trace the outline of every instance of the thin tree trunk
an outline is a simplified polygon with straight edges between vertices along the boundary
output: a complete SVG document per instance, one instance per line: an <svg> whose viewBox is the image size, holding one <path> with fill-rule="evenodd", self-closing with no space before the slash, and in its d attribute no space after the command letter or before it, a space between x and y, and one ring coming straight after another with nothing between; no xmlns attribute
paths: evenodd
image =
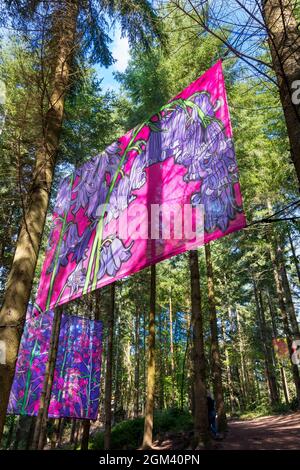
<svg viewBox="0 0 300 470"><path fill-rule="evenodd" d="M15 428L15 416L13 416L12 419L12 421L10 425L9 430L7 437L6 444L6 449L9 449L11 445L13 439L13 435Z"/></svg>
<svg viewBox="0 0 300 470"><path fill-rule="evenodd" d="M238 344L240 357L241 373L241 381L242 393L244 397L244 399L245 405L248 401L248 387L249 383L248 382L248 378L246 374L246 370L244 350L244 345L242 331L240 318L240 314L238 309L236 309L237 328L238 340Z"/></svg>
<svg viewBox="0 0 300 470"><path fill-rule="evenodd" d="M209 433L206 381L206 368L204 350L204 343L201 304L200 282L198 256L197 250L191 250L189 253L190 269L191 291L192 321L192 329L193 347L192 351L193 365L195 410L194 413L194 444L196 448L204 448L208 445L210 440Z"/></svg>
<svg viewBox="0 0 300 470"><path fill-rule="evenodd" d="M291 248L292 254L292 256L296 270L299 283L300 285L300 266L299 262L294 245L291 234L290 230L288 230L288 235Z"/></svg>
<svg viewBox="0 0 300 470"><path fill-rule="evenodd" d="M121 362L120 343L120 319L118 316L115 320L115 355L114 353L115 361L114 359L115 366L114 370L115 382L114 406L114 422L118 421L119 417L119 411L123 409L123 405L120 400L123 398L123 394L121 394L122 380L122 366Z"/></svg>
<svg viewBox="0 0 300 470"><path fill-rule="evenodd" d="M60 421L58 436L58 440L57 445L59 448L62 446L64 434L65 426L66 422L65 418L61 418Z"/></svg>
<svg viewBox="0 0 300 470"><path fill-rule="evenodd" d="M293 353L292 344L292 336L289 324L287 308L286 307L283 288L282 281L280 274L280 265L277 254L277 251L270 250L270 255L273 267L273 271L277 296L284 330L287 341L290 356L291 364L293 375L293 379L295 386L298 403L299 408L300 406L300 378L298 366L292 362L291 358Z"/></svg>
<svg viewBox="0 0 300 470"><path fill-rule="evenodd" d="M172 291L170 288L169 305L169 322L170 342L170 359L171 373L172 387L174 391L176 388L175 372L174 355L173 333L173 316L172 295ZM175 395L173 392L171 399L172 406L174 406L175 402Z"/></svg>
<svg viewBox="0 0 300 470"><path fill-rule="evenodd" d="M152 264L151 268L150 291L150 301L149 324L148 353L147 382L145 412L144 433L143 438L142 449L152 448L153 430L154 400L155 384L155 323L156 301L156 266Z"/></svg>
<svg viewBox="0 0 300 470"><path fill-rule="evenodd" d="M111 408L112 400L112 384L113 354L113 347L114 327L115 305L115 282L111 286L111 290L110 309L108 321L108 332L107 347L106 370L105 393L105 420L104 443L104 449L109 450L111 446L111 424L112 412Z"/></svg>
<svg viewBox="0 0 300 470"><path fill-rule="evenodd" d="M27 437L26 446L26 450L28 450L31 448L34 434L36 421L36 417L34 415L32 418L31 416L31 421L29 431Z"/></svg>
<svg viewBox="0 0 300 470"><path fill-rule="evenodd" d="M135 331L135 378L134 376L135 384L135 397L134 412L134 416L136 419L139 415L139 411L140 379L140 314L139 309L138 307L136 312Z"/></svg>
<svg viewBox="0 0 300 470"><path fill-rule="evenodd" d="M284 365L280 365L280 370L282 382L284 395L285 401L288 406L290 401L288 386L287 383L285 370L283 366Z"/></svg>
<svg viewBox="0 0 300 470"><path fill-rule="evenodd" d="M166 372L164 366L163 356L164 354L163 340L162 333L162 313L160 310L158 321L158 325L159 347L158 361L159 381L159 389L158 406L161 411L164 407L165 398L164 387L164 379Z"/></svg>
<svg viewBox="0 0 300 470"><path fill-rule="evenodd" d="M66 0L59 5L61 12L57 14L57 22L55 34L56 43L54 65L54 73L49 102L49 107L44 119L45 123L42 142L36 154L36 159L32 185L28 197L28 203L19 235L11 268L8 278L2 307L0 313L0 341L5 345L6 353L6 364L0 364L0 443L1 441L10 391L14 375L16 359L24 320L29 299L48 206L49 198L63 118L65 93L70 83L70 65L74 49L78 5L76 1Z"/></svg>
<svg viewBox="0 0 300 470"><path fill-rule="evenodd" d="M144 307L143 316L143 381L144 385L143 390L142 412L143 416L145 414L146 398L147 390L146 381L147 383L146 363L147 359L146 346L146 310Z"/></svg>
<svg viewBox="0 0 300 470"><path fill-rule="evenodd" d="M206 262L207 274L208 296L210 319L211 345L211 359L212 375L217 414L218 430L222 432L225 431L227 426L223 392L221 360L219 348L218 336L217 321L214 286L213 269L211 257L211 252L209 244L205 244L205 249Z"/></svg>
<svg viewBox="0 0 300 470"><path fill-rule="evenodd" d="M261 291L257 292L257 288L254 280L255 298L257 305L259 321L261 332L262 340L262 344L265 354L265 359L267 374L268 383L270 392L271 405L274 407L279 404L279 398L275 371L273 362L272 351L272 346L269 334L268 333L266 323L262 294Z"/></svg>
<svg viewBox="0 0 300 470"><path fill-rule="evenodd" d="M77 448L80 432L81 426L81 420L76 420L76 429L74 443L73 450L76 450Z"/></svg>
<svg viewBox="0 0 300 470"><path fill-rule="evenodd" d="M287 307L290 324L292 328L292 332L294 337L298 339L300 338L299 324L298 323L296 314L293 301L289 282L286 270L284 258L281 246L278 243L277 248L277 256L279 264L280 272L284 294L286 307Z"/></svg>
<svg viewBox="0 0 300 470"><path fill-rule="evenodd" d="M83 431L81 441L81 450L88 450L89 441L90 425L90 420L85 420L83 424Z"/></svg>
<svg viewBox="0 0 300 470"><path fill-rule="evenodd" d="M46 365L44 382L39 405L39 409L35 425L35 428L32 445L32 449L43 449L45 441L49 406L51 397L51 392L54 374L57 351L58 346L61 317L61 312L59 308L56 308L54 312L54 316L51 336L49 348L49 357Z"/></svg>
<svg viewBox="0 0 300 470"><path fill-rule="evenodd" d="M75 440L75 436L76 430L77 421L76 419L72 419L71 429L70 438L70 444L74 444Z"/></svg>
<svg viewBox="0 0 300 470"><path fill-rule="evenodd" d="M278 332L276 322L275 312L273 306L269 291L268 290L267 295L268 303L272 326L273 336L275 339L278 338ZM290 398L289 396L289 392L287 384L286 376L285 372L284 367L280 360L278 360L279 364L281 378L283 391L286 404L289 405Z"/></svg>
<svg viewBox="0 0 300 470"><path fill-rule="evenodd" d="M187 358L190 345L190 325L188 324L187 334L187 338L185 351L182 365L181 380L181 389L180 396L181 410L183 410L184 406L184 384L187 370L186 369Z"/></svg>
<svg viewBox="0 0 300 470"><path fill-rule="evenodd" d="M230 360L228 350L226 343L226 330L223 318L221 318L221 334L223 338L223 347L225 358L226 373L227 383L227 387L229 399L231 414L232 415L234 414L235 410L235 406L233 389L232 376L230 366ZM230 311L230 309L228 306L228 311Z"/></svg>
<svg viewBox="0 0 300 470"><path fill-rule="evenodd" d="M172 380L174 376L174 369L175 371L174 362L174 354L173 335L173 317L172 298L172 294L170 291L169 304L169 321L170 341L170 356L171 370Z"/></svg>
<svg viewBox="0 0 300 470"><path fill-rule="evenodd" d="M300 79L300 38L299 27L293 10L295 3L290 0L263 0L263 11L265 23L266 24L274 71L277 77L280 92L280 96L285 118L290 143L291 155L299 181L300 181L300 103L293 102L293 85L295 81Z"/></svg>
<svg viewBox="0 0 300 470"><path fill-rule="evenodd" d="M56 448L58 443L58 439L60 423L60 419L55 419L53 423L53 431L51 437L51 449L55 449Z"/></svg>

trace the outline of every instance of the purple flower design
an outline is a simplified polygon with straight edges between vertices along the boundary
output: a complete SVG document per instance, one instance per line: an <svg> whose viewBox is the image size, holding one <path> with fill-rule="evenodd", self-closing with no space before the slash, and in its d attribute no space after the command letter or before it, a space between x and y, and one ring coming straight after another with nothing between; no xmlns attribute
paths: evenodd
<svg viewBox="0 0 300 470"><path fill-rule="evenodd" d="M106 274L112 277L114 277L119 270L122 264L129 260L131 256L131 251L130 251L132 244L126 248L123 244L121 240L116 237L112 242L105 242L101 250L101 259L100 268L97 277L98 281Z"/></svg>
<svg viewBox="0 0 300 470"><path fill-rule="evenodd" d="M96 419L98 410L100 387L100 379L102 340L102 323L84 318L62 314L57 354L48 417L70 417ZM51 331L53 323L53 310L36 317L31 317L28 313L26 319L18 356L15 375L11 392L8 409L8 413L36 416L38 412L45 374L45 370L49 351Z"/></svg>
<svg viewBox="0 0 300 470"><path fill-rule="evenodd" d="M234 219L236 213L239 209L236 202L233 185L237 180L237 170L232 141L226 137L219 123L215 121L205 129L204 141L195 151L194 158L189 162L187 174L185 176L186 181L196 180L200 179L202 183L199 193L192 196L192 204L204 204L205 226L206 231L211 232L219 228L224 232L228 227L230 220Z"/></svg>
<svg viewBox="0 0 300 470"><path fill-rule="evenodd" d="M180 106L177 106L174 111L163 116L159 122L155 122L156 130L151 132L147 145L146 152L146 166L163 161L176 153L181 147L185 133L187 114Z"/></svg>
<svg viewBox="0 0 300 470"><path fill-rule="evenodd" d="M76 197L74 206L72 211L75 215L80 208L86 209L86 213L88 217L92 217L99 204L104 204L107 192L107 187L105 177L105 172L108 167L109 161L107 154L102 154L102 155L95 157L86 163L76 172L76 176L81 177L77 186L72 190Z"/></svg>
<svg viewBox="0 0 300 470"><path fill-rule="evenodd" d="M207 115L211 117L214 117L215 112L214 111L214 107L210 99L210 95L208 93L204 92L204 93L197 94L194 96L192 101ZM192 116L194 121L200 120L199 119L199 117L197 113L195 107L192 111Z"/></svg>
<svg viewBox="0 0 300 470"><path fill-rule="evenodd" d="M80 243L83 237L79 237L78 231L77 224L73 223L74 222L69 222L67 230L62 241L58 258L57 263L57 270L61 266L66 267L69 261L68 258L71 253L75 253L75 258L77 252L80 247ZM56 258L54 253L52 261L47 271L47 275L53 271ZM71 259L74 260L74 255Z"/></svg>
<svg viewBox="0 0 300 470"><path fill-rule="evenodd" d="M71 196L71 190L70 177L67 177L62 180L60 185L59 188L54 209L54 213L56 213L60 216L63 217L68 211L70 206Z"/></svg>
<svg viewBox="0 0 300 470"><path fill-rule="evenodd" d="M66 287L70 288L70 292L69 296L71 297L75 293L82 289L85 283L86 275L86 268L83 267L83 260L81 260L76 266L75 268L68 277L68 278L66 282Z"/></svg>
<svg viewBox="0 0 300 470"><path fill-rule="evenodd" d="M94 219L101 216L99 213L98 206L104 204L106 199L109 188L109 184L118 168L120 160L119 153L119 143L115 143L106 148L105 152L95 157L86 163L77 171L76 175L80 177L79 183L77 185L73 190L73 194L76 194L75 204L72 211L75 215L80 208L84 208L87 216Z"/></svg>
<svg viewBox="0 0 300 470"><path fill-rule="evenodd" d="M201 93L191 97L196 107L191 107L187 112L178 105L173 112L165 115L155 126L160 132L153 131L150 135L146 151L147 166L173 156L177 164L183 165L188 169L183 179L187 182L201 180L200 192L192 196L191 203L196 204L203 204L205 212L205 230L211 232L219 228L224 231L228 228L229 222L233 220L239 208L236 202L233 185L237 180L237 170L232 140L227 138L223 129L222 123L214 117L215 109L208 93ZM196 109L200 109L207 118L203 119Z"/></svg>

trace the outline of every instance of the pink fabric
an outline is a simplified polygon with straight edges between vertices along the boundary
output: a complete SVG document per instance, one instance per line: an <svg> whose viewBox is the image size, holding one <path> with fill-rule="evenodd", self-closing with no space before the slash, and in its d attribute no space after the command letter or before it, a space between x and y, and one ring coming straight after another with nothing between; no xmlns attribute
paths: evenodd
<svg viewBox="0 0 300 470"><path fill-rule="evenodd" d="M221 61L219 61L203 75L191 84L144 124L128 132L115 143L108 147L105 152L93 158L61 182L54 212L53 223L41 276L36 302L37 310L43 311L67 302L95 289L134 273L150 265L226 235L244 227L246 222L242 207L242 201L239 183ZM181 238L176 238L172 230L169 239L134 239L132 227L126 237L121 237L115 229L116 225L124 226L125 217L139 205L145 208L141 213L141 220L145 219L149 234L151 230L149 215L152 204L168 204L179 204L183 215L184 205L194 206L201 204L204 212L204 234L187 237L185 231ZM192 222L196 222L195 208L193 209Z"/></svg>
<svg viewBox="0 0 300 470"><path fill-rule="evenodd" d="M98 411L100 394L100 378L102 347L102 322L71 315L62 314L58 346L48 416L49 418L69 417L96 420ZM8 406L8 413L12 414L37 416L39 409L42 391L44 386L46 365L48 360L51 334L53 326L53 310L38 316L31 316L31 309L29 309L26 320L19 350L15 373Z"/></svg>

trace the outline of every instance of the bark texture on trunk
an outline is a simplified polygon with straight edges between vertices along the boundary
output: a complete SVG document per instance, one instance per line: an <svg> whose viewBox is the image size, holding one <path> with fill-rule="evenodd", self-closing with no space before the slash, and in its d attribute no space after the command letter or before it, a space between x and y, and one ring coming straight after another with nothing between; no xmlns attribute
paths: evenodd
<svg viewBox="0 0 300 470"><path fill-rule="evenodd" d="M208 445L210 440L209 433L208 413L207 402L206 377L206 368L204 350L203 330L201 304L200 282L198 258L198 254L196 250L191 250L189 253L190 269L191 291L192 321L192 351L193 369L194 409L194 446L199 449L204 448Z"/></svg>
<svg viewBox="0 0 300 470"><path fill-rule="evenodd" d="M135 394L134 405L134 415L136 419L139 415L140 395L140 313L138 309L137 309L136 313L135 326L135 363L136 361L135 367L134 380L135 384L134 389Z"/></svg>
<svg viewBox="0 0 300 470"><path fill-rule="evenodd" d="M81 450L88 450L89 441L90 425L90 420L85 420L83 423L83 431L81 441Z"/></svg>
<svg viewBox="0 0 300 470"><path fill-rule="evenodd" d="M152 264L151 269L150 292L150 301L149 324L148 353L147 380L146 402L145 407L145 414L144 431L142 447L143 449L152 448L153 428L154 400L155 384L155 323L156 301L156 266Z"/></svg>
<svg viewBox="0 0 300 470"><path fill-rule="evenodd" d="M295 82L300 79L300 32L293 10L295 3L290 0L263 0L263 11L265 24L267 29L269 45L271 52L273 66L278 82L281 101L285 117L291 151L291 155L296 171L300 183L300 103L296 101L293 97Z"/></svg>
<svg viewBox="0 0 300 470"><path fill-rule="evenodd" d="M115 282L110 286L111 290L110 309L108 323L107 353L106 362L106 369L105 392L105 420L104 443L104 449L109 450L111 446L111 432L112 410L112 394L113 362L113 346L114 330L115 308Z"/></svg>
<svg viewBox="0 0 300 470"><path fill-rule="evenodd" d="M10 390L13 380L16 360L27 307L29 299L48 206L49 198L63 118L65 94L70 84L70 69L74 48L78 7L76 1L65 0L58 6L60 13L56 14L53 35L54 39L52 52L53 60L53 76L49 98L48 110L44 118L44 124L43 137L36 154L36 160L32 184L28 197L27 207L16 245L15 253L7 282L3 304L0 313L0 340L6 351L6 359L5 364L0 364L0 442L2 436Z"/></svg>
<svg viewBox="0 0 300 470"><path fill-rule="evenodd" d="M272 347L271 338L267 329L264 308L261 291L258 291L257 286L254 279L254 290L255 298L257 309L257 313L261 336L262 344L265 356L265 361L267 376L270 398L271 406L275 407L279 402L279 397L274 366L273 362L272 351Z"/></svg>
<svg viewBox="0 0 300 470"><path fill-rule="evenodd" d="M226 429L227 425L224 401L222 378L222 371L218 337L217 320L214 286L213 269L211 256L211 252L209 244L205 244L206 265L207 273L208 295L210 321L211 343L211 359L212 375L217 414L218 418L218 430L223 432Z"/></svg>
<svg viewBox="0 0 300 470"><path fill-rule="evenodd" d="M296 270L298 279L300 285L300 268L298 256L297 256L293 241L291 232L289 230L288 232L289 240L291 248L292 254L292 256Z"/></svg>
<svg viewBox="0 0 300 470"><path fill-rule="evenodd" d="M292 344L292 334L291 329L289 323L288 313L285 301L283 285L282 280L280 274L280 261L278 258L278 254L276 249L274 250L270 250L270 256L273 266L273 271L278 302L285 335L286 337L289 350L290 358L291 358L293 353ZM293 376L293 379L295 386L298 403L298 407L300 408L300 378L298 366L291 361L291 364Z"/></svg>

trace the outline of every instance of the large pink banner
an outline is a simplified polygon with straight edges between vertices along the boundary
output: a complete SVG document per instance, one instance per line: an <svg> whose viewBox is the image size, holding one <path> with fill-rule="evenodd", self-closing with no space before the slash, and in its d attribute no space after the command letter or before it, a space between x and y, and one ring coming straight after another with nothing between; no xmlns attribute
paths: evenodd
<svg viewBox="0 0 300 470"><path fill-rule="evenodd" d="M221 61L211 68L144 123L128 132L104 152L88 161L61 182L54 211L53 221L35 305L39 311L47 310L140 270L157 262L209 242L244 227L246 223L243 211L235 156Z"/></svg>

